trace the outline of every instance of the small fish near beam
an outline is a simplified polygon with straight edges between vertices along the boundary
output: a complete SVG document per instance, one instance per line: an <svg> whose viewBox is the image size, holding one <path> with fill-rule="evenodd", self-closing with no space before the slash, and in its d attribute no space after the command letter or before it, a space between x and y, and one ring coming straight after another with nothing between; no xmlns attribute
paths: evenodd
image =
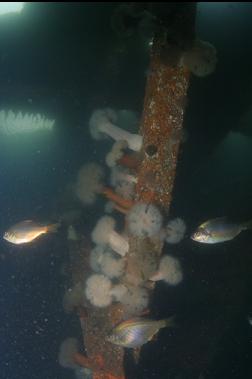
<svg viewBox="0 0 252 379"><path fill-rule="evenodd" d="M127 348L134 348L139 347L151 340L159 331L162 328L175 326L174 317L169 318L160 320L154 320L143 318L133 318L129 320L124 321L114 328L111 334L107 337L107 341L120 346Z"/></svg>
<svg viewBox="0 0 252 379"><path fill-rule="evenodd" d="M231 240L238 236L242 231L252 229L252 220L243 223L239 223L231 222L225 217L220 217L218 218L212 219L205 222L198 227L196 231L192 234L191 239L199 243L212 244L220 243Z"/></svg>
<svg viewBox="0 0 252 379"><path fill-rule="evenodd" d="M7 231L4 233L3 238L4 239L14 244L23 244L30 243L41 235L44 234L57 231L60 225L60 223L51 224L47 225L41 225L31 220L25 220L23 221L18 223L13 226Z"/></svg>

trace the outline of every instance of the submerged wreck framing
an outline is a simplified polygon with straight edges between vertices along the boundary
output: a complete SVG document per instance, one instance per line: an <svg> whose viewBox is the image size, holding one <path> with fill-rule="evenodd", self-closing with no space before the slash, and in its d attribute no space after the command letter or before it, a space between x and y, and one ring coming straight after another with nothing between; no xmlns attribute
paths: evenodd
<svg viewBox="0 0 252 379"><path fill-rule="evenodd" d="M191 43L194 37L194 28L196 7L195 3L172 5L167 4L167 14L162 15L161 26L156 33L151 52L150 67L148 75L140 133L143 137L142 160L137 172L136 202L155 203L164 214L168 213L172 198L172 194L180 143L183 137L183 118L185 109L189 79L189 71L181 65L179 61L180 51ZM79 309L79 314L87 356L82 355L75 358L77 363L91 369L94 379L125 379L124 362L124 349L106 342L106 336L113 327L122 320L122 306L118 302L105 308L88 307L84 309ZM130 249L126 256L127 262L125 280L130 285L140 284L144 286L149 277L156 269L161 255L163 242L152 238L141 239L130 235L129 242ZM73 282L76 283L83 278L83 268L88 266L85 263L85 248L72 241L69 247L72 262ZM142 267L142 262L147 260L151 263ZM88 276L89 272L84 274Z"/></svg>

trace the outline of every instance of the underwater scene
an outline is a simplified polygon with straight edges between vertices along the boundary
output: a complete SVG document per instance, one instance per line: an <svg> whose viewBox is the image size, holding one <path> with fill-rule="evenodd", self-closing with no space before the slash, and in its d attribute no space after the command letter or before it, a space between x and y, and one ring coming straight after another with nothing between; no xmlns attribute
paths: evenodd
<svg viewBox="0 0 252 379"><path fill-rule="evenodd" d="M0 3L0 236L0 379L252 379L252 42L252 2L189 2L175 3L106 2L37 2Z"/></svg>

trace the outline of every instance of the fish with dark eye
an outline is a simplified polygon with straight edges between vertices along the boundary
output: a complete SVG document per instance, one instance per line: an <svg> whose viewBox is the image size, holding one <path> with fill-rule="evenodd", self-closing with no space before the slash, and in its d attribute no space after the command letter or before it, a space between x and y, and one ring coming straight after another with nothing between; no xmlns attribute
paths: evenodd
<svg viewBox="0 0 252 379"><path fill-rule="evenodd" d="M111 333L106 339L108 341L114 344L127 348L136 348L141 346L151 340L158 332L162 328L175 326L174 317L169 318L160 320L154 320L143 318L134 318L124 321L115 327Z"/></svg>
<svg viewBox="0 0 252 379"><path fill-rule="evenodd" d="M225 217L220 217L213 219L209 220L200 225L195 232L191 235L191 239L199 243L212 244L220 243L231 240L238 236L242 231L247 230L252 228L252 220L243 223L239 223L231 222Z"/></svg>
<svg viewBox="0 0 252 379"><path fill-rule="evenodd" d="M13 226L7 231L4 233L3 238L4 239L14 244L21 244L30 243L41 235L44 234L57 231L60 225L59 223L52 224L46 225L41 225L31 220L25 220L23 221L18 223Z"/></svg>

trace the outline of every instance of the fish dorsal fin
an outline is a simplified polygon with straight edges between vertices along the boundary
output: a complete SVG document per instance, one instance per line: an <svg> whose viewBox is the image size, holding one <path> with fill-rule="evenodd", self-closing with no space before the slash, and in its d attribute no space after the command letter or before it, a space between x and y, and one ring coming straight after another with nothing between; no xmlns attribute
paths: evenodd
<svg viewBox="0 0 252 379"><path fill-rule="evenodd" d="M21 221L15 224L14 227L26 226L33 225L34 223L34 221L30 220L24 220L22 221Z"/></svg>
<svg viewBox="0 0 252 379"><path fill-rule="evenodd" d="M228 221L228 220L227 216L220 216L222 217L217 217L212 220L214 221Z"/></svg>
<svg viewBox="0 0 252 379"><path fill-rule="evenodd" d="M200 228L204 228L208 226L210 223L221 222L226 222L228 221L226 216L220 216L222 217L217 217L206 221L200 225Z"/></svg>
<svg viewBox="0 0 252 379"><path fill-rule="evenodd" d="M134 324L141 323L145 320L144 319L140 317L135 317L137 318L132 318L119 323L116 327L119 331L122 327L122 329L129 327L131 327L133 323Z"/></svg>
<svg viewBox="0 0 252 379"><path fill-rule="evenodd" d="M131 325L132 325L132 319L128 319L128 320L123 321L116 325L116 329L121 330L119 329L127 327Z"/></svg>

